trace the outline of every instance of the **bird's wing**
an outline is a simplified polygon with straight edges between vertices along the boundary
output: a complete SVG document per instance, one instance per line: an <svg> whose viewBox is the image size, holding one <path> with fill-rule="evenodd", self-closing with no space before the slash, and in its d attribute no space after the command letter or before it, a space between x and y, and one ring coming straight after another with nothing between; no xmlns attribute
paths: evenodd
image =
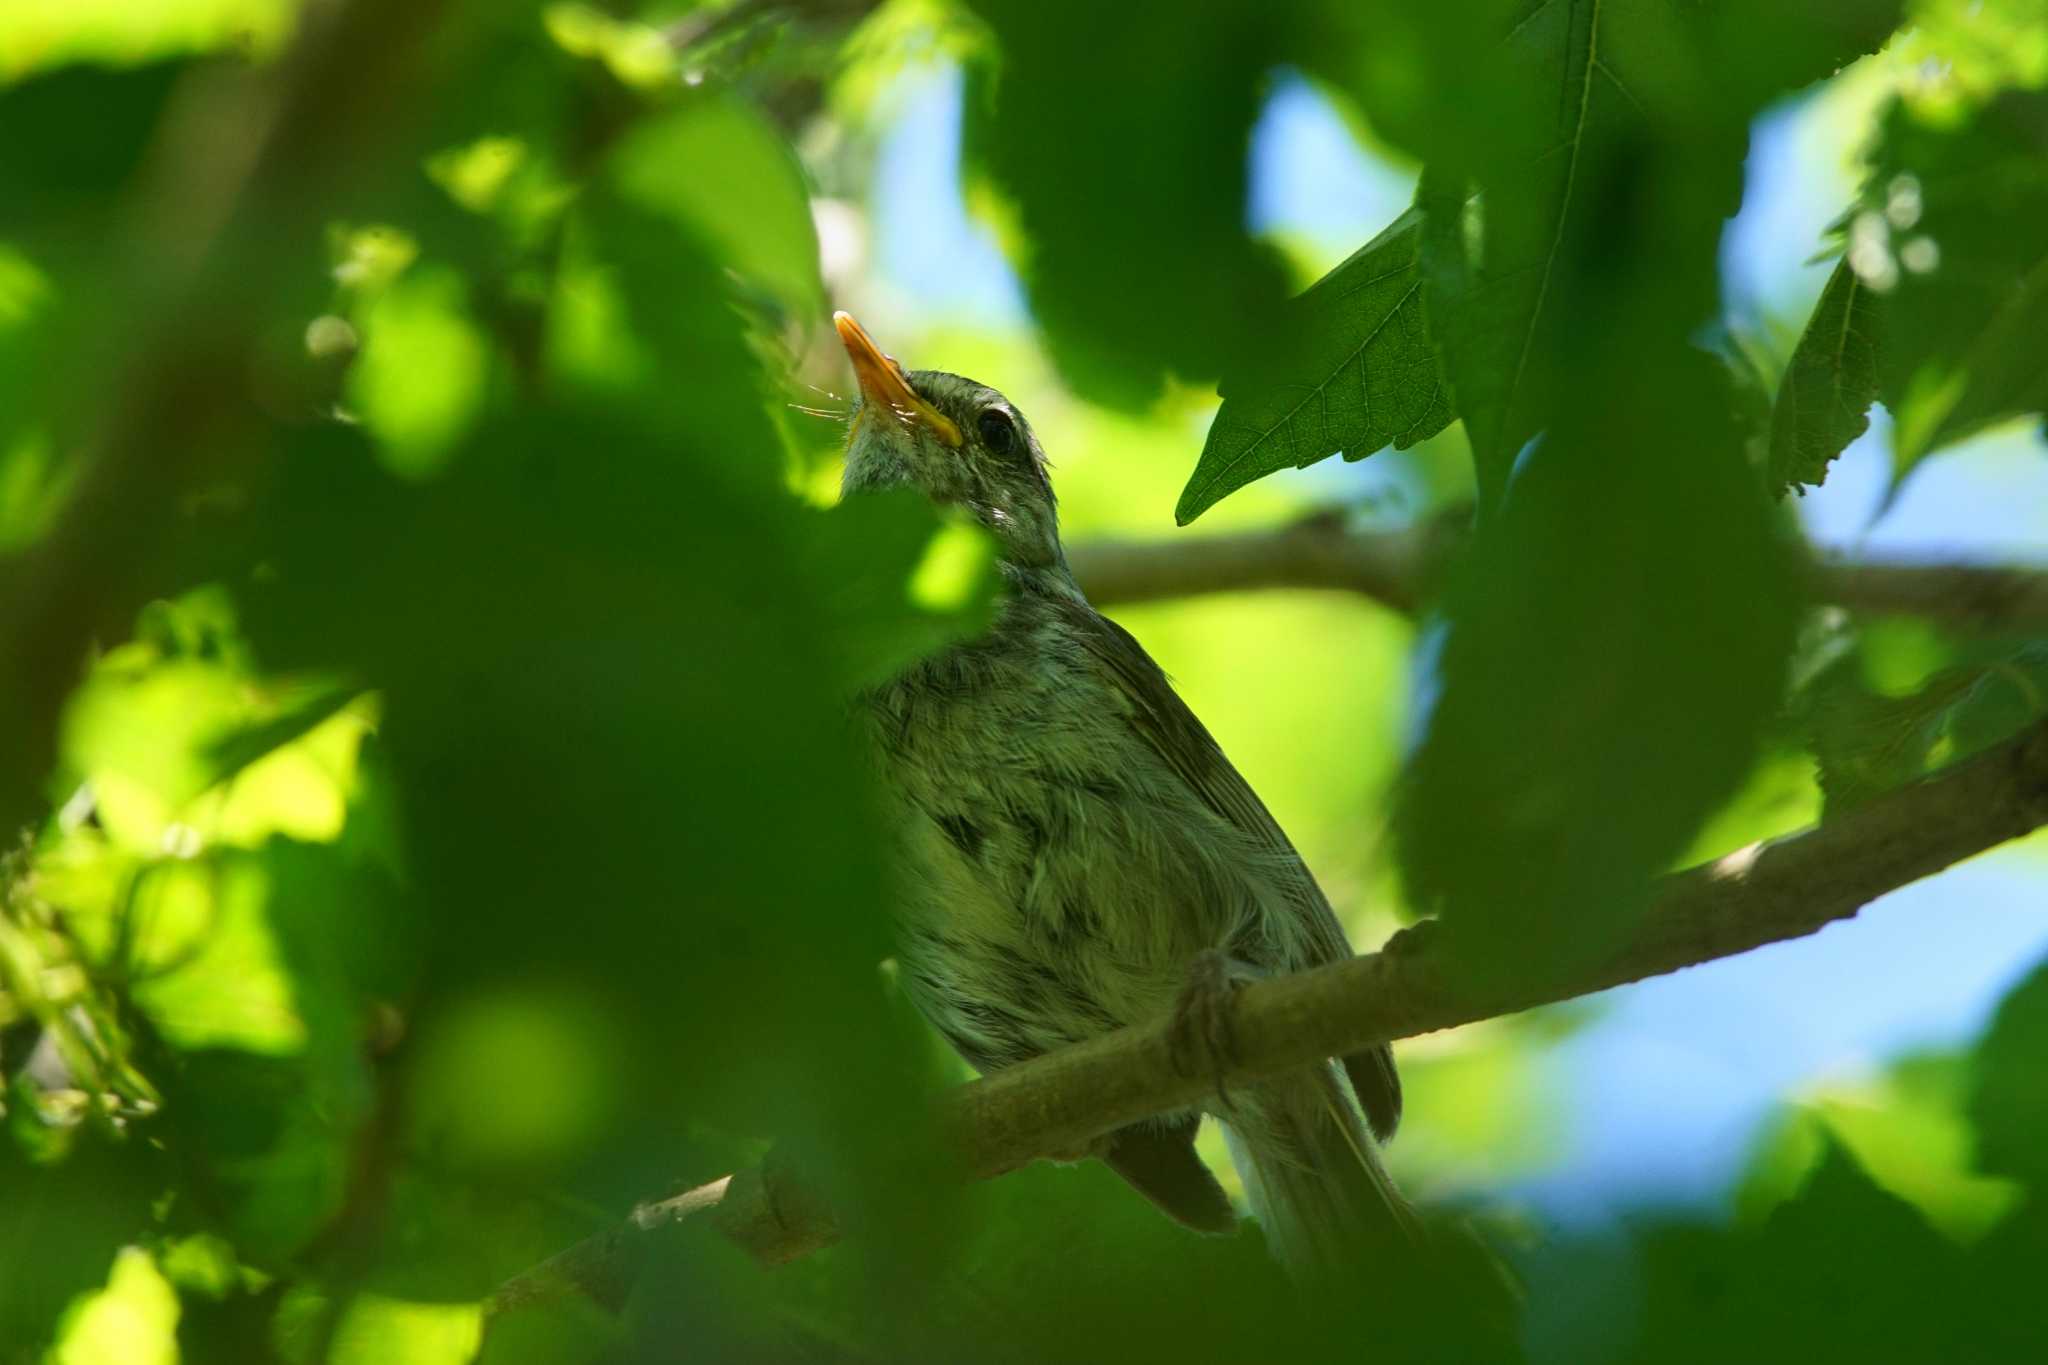
<svg viewBox="0 0 2048 1365"><path fill-rule="evenodd" d="M1333 962L1351 956L1350 946L1328 901L1266 806L1225 756L1206 728L1174 691L1165 674L1130 633L1080 600L1061 604L1078 639L1119 683L1133 728L1215 813L1275 855L1274 864L1282 869L1282 888L1301 919L1318 962ZM1392 1135L1401 1113L1401 1091L1390 1049L1384 1045L1344 1058L1345 1068L1376 1135L1384 1140Z"/></svg>

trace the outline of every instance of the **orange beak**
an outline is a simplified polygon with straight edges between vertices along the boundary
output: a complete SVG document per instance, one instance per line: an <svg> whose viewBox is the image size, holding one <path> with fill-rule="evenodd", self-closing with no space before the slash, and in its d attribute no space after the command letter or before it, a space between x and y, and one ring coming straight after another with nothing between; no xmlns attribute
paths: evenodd
<svg viewBox="0 0 2048 1365"><path fill-rule="evenodd" d="M834 325L848 354L868 407L893 412L901 421L923 425L946 447L958 449L964 441L956 423L916 395L909 385L900 364L882 352L862 326L847 312L839 311L833 314Z"/></svg>

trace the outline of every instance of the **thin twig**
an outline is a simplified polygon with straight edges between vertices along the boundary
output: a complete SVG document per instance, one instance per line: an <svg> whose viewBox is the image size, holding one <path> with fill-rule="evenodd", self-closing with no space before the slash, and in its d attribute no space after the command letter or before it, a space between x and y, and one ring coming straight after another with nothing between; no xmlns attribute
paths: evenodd
<svg viewBox="0 0 2048 1365"><path fill-rule="evenodd" d="M1358 593L1402 612L1414 612L1429 600L1462 540L1462 517L1451 516L1391 531L1349 530L1340 514L1324 513L1270 530L1136 540L1107 539L1078 543L1067 552L1075 575L1097 606L1128 604L1214 593L1267 589L1331 589ZM1865 614L1916 615L1975 632L1998 634L2048 630L2048 567L1825 558L1814 561L1810 581L1814 599Z"/></svg>

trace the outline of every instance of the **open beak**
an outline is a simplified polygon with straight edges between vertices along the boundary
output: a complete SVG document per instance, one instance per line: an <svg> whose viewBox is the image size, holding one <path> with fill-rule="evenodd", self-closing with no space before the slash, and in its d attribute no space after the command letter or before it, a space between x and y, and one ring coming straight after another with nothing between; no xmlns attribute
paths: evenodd
<svg viewBox="0 0 2048 1365"><path fill-rule="evenodd" d="M915 394L896 361L883 353L870 336L850 314L840 310L833 315L835 327L851 361L864 398L869 406L893 412L904 422L924 425L946 447L958 449L964 441L957 424Z"/></svg>

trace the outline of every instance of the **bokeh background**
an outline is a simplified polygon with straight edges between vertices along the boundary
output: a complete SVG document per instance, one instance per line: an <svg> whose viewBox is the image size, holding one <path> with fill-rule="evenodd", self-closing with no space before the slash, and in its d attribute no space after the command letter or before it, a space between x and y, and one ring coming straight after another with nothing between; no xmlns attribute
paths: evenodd
<svg viewBox="0 0 2048 1365"><path fill-rule="evenodd" d="M1407 527L1472 500L1464 434L1260 480L1177 532L1172 512L1218 404L1210 385L1174 384L1139 409L1096 406L1062 384L1027 302L1015 214L964 153L991 39L972 8L937 0L775 7L692 48L690 4L453 6L425 94L361 54L324 73L334 108L235 104L241 72L278 73L306 16L287 0L0 0L0 88L14 210L0 205L1 545L23 557L8 626L44 620L20 601L54 583L79 623L7 684L50 722L13 749L7 817L29 829L11 869L0 1051L17 1145L0 1188L0 1269L34 1285L0 1321L0 1360L36 1359L47 1328L62 1360L461 1360L474 1354L489 1286L675 1183L711 1178L791 1138L871 1237L772 1280L694 1244L672 1252L625 1331L587 1317L492 1337L503 1358L667 1358L648 1342L692 1341L703 1359L1084 1358L1126 1342L1064 1343L1030 1308L1059 1302L1069 1326L1115 1321L1122 1294L1197 1334L1181 1296L1280 1293L1250 1251L1180 1268L1172 1233L1098 1172L1040 1166L954 1204L922 1195L908 1105L963 1073L864 974L886 952L873 799L842 747L833 699L876 662L977 620L988 590L969 568L903 599L933 528L915 507L828 519L850 377L827 317L845 307L907 365L973 375L1016 400L1050 453L1069 543L1271 526L1338 504L1360 529ZM1753 1228L1836 1150L1958 1246L1985 1236L2020 1196L1975 1165L1966 1061L2000 1001L2048 955L2048 841L2038 834L1899 892L1824 933L1578 1002L1400 1043L1409 1115L1388 1161L1416 1199L1467 1213L1524 1280L1527 1349L1555 1360L1634 1359L1645 1227ZM1302 850L1362 950L1406 920L1388 816L1420 685L1415 622L1353 594L1271 590L1118 609ZM1760 115L1719 259L1727 330L1770 371L1783 367L1832 267L1831 236L1888 99L1939 75L1917 50L1880 52ZM1992 430L1894 477L1883 410L1795 514L1823 550L2048 567L2048 455L2038 420ZM1419 173L1338 89L1284 65L1271 71L1249 144L1245 222L1304 288L1407 207ZM1682 863L1814 823L1822 796L1809 758L1770 752ZM1924 626L1890 624L1880 652L1907 670L1942 653ZM307 159L280 167L238 132L268 109L267 135ZM1091 1267L1150 1259L1138 1287L1107 1285ZM78 486L112 510L76 517Z"/></svg>

